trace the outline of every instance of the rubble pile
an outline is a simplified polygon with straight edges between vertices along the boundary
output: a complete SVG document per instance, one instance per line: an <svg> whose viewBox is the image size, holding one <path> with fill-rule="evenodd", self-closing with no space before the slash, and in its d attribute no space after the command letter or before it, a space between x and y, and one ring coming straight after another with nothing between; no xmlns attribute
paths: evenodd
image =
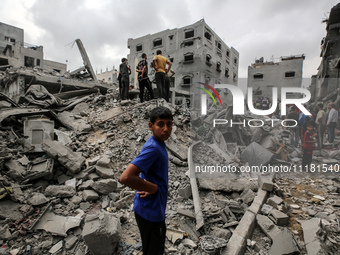
<svg viewBox="0 0 340 255"><path fill-rule="evenodd" d="M97 93L69 96L67 106L50 104L41 110L43 98L31 100L29 104L21 105L0 93L0 254L141 254L141 243L132 208L134 192L118 182L121 173L137 154L151 134L148 128L149 114L154 107L161 105L168 107L174 115L173 133L167 142L169 157L169 195L166 216L167 231L166 252L172 254L299 254L336 253L339 248L339 202L340 184L337 178L319 179L307 176L285 175L262 175L250 172L210 173L203 166L225 165L237 170L244 166L296 164L301 160L301 151L288 145L288 133L279 125L271 126L267 124L260 128L240 128L221 125L213 128L209 125L212 116L200 117L192 111L178 106L173 106L162 100L155 100L139 103L136 99L117 102L115 88L109 88L105 94ZM325 159L339 161L338 149L326 148L315 155L316 162L325 163ZM213 118L227 118L231 113L231 107L219 111ZM245 122L254 117L246 115ZM202 166L197 173L197 166Z"/></svg>

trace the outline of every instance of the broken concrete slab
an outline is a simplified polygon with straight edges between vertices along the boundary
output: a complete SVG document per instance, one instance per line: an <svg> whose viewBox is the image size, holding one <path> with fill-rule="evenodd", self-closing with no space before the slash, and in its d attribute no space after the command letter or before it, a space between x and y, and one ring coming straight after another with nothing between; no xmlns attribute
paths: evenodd
<svg viewBox="0 0 340 255"><path fill-rule="evenodd" d="M273 241L274 237L280 233L282 231L266 216L258 214L256 217L257 223L258 225L265 234Z"/></svg>
<svg viewBox="0 0 340 255"><path fill-rule="evenodd" d="M82 118L78 118L72 113L67 111L63 111L57 115L60 122L62 122L64 126L65 126L74 131L79 132L87 132L91 131L92 127L83 119Z"/></svg>
<svg viewBox="0 0 340 255"><path fill-rule="evenodd" d="M178 189L178 194L182 197L186 199L190 198L192 195L191 185L190 184L186 184L185 186Z"/></svg>
<svg viewBox="0 0 340 255"><path fill-rule="evenodd" d="M101 194L108 194L115 191L117 188L117 181L112 179L102 179L104 180L100 180L93 183L92 186L93 189Z"/></svg>
<svg viewBox="0 0 340 255"><path fill-rule="evenodd" d="M296 241L294 237L290 231L286 228L285 227L283 231L282 231L273 238L273 244L270 249L269 251L269 255L281 255L279 254L285 255L289 255L300 254L300 250ZM310 253L307 254L310 255Z"/></svg>
<svg viewBox="0 0 340 255"><path fill-rule="evenodd" d="M97 162L95 166L96 170L96 172L100 177L105 178L113 178L114 176L114 172L110 165L111 160L109 155L104 154Z"/></svg>
<svg viewBox="0 0 340 255"><path fill-rule="evenodd" d="M262 190L265 190L271 192L273 190L274 186L274 184L272 180L273 179L272 177L264 176L260 175L258 180L259 186Z"/></svg>
<svg viewBox="0 0 340 255"><path fill-rule="evenodd" d="M256 195L251 189L246 189L248 190L245 190L241 193L240 198L243 202L244 204L249 205L251 204L254 199Z"/></svg>
<svg viewBox="0 0 340 255"><path fill-rule="evenodd" d="M309 220L300 220L298 221L301 225L303 232L306 248L308 255L317 255L322 250L321 246L321 242L318 237L317 233L320 231L321 227L320 228L321 220L323 219L317 218L313 218Z"/></svg>
<svg viewBox="0 0 340 255"><path fill-rule="evenodd" d="M67 231L73 228L78 227L80 226L82 219L77 217L68 216L66 217L58 215L56 215L53 211L52 206L49 206L34 227L35 229L40 230L44 230L53 234L54 235L62 236L66 237L67 235Z"/></svg>
<svg viewBox="0 0 340 255"><path fill-rule="evenodd" d="M68 197L72 197L75 195L76 191L73 187L64 185L49 185L45 190L45 194L46 196L64 198Z"/></svg>
<svg viewBox="0 0 340 255"><path fill-rule="evenodd" d="M118 241L120 240L120 236L121 226L119 220L113 214L106 212L99 212L99 215L88 215L85 219L85 224L82 233L82 237L92 254L100 255L113 254L117 245Z"/></svg>
<svg viewBox="0 0 340 255"><path fill-rule="evenodd" d="M65 167L73 173L76 173L80 171L84 165L86 159L80 154L82 153L73 152L70 148L65 146L61 143L57 141L53 141L45 140L43 143L42 148L49 156L56 160L57 160Z"/></svg>
<svg viewBox="0 0 340 255"><path fill-rule="evenodd" d="M268 164L272 159L274 155L274 154L255 142L252 142L241 154L241 159L249 163L250 166L258 166L263 165L261 166Z"/></svg>

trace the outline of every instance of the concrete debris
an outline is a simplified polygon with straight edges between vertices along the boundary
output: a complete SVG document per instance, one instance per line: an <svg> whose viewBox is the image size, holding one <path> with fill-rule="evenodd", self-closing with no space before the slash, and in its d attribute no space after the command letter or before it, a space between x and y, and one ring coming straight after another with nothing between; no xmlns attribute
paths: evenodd
<svg viewBox="0 0 340 255"><path fill-rule="evenodd" d="M76 173L80 171L84 165L86 160L80 153L76 153L61 143L57 141L53 141L45 140L43 142L42 148L48 155L56 160L57 160L65 167L73 173Z"/></svg>
<svg viewBox="0 0 340 255"><path fill-rule="evenodd" d="M75 190L73 187L64 185L59 185L61 186L55 185L49 185L45 190L45 194L46 196L64 198L68 197L72 197L74 196L76 191Z"/></svg>
<svg viewBox="0 0 340 255"><path fill-rule="evenodd" d="M269 251L269 255L289 255L300 254L300 250L297 243L292 234L287 228L283 228L285 229L282 231L273 238L273 244ZM309 252L308 255L310 254Z"/></svg>
<svg viewBox="0 0 340 255"><path fill-rule="evenodd" d="M270 163L274 155L274 154L269 151L257 143L253 142L243 151L241 155L241 159L249 163L250 166L255 166L266 165Z"/></svg>
<svg viewBox="0 0 340 255"><path fill-rule="evenodd" d="M85 224L82 232L82 236L85 242L92 254L100 255L113 254L116 248L118 242L120 238L121 226L119 220L114 215L107 212L102 212L92 215L88 215L85 219Z"/></svg>
<svg viewBox="0 0 340 255"><path fill-rule="evenodd" d="M289 220L289 216L280 211L276 209L272 209L274 210L271 210L268 216L276 225L280 226L284 226L288 224Z"/></svg>

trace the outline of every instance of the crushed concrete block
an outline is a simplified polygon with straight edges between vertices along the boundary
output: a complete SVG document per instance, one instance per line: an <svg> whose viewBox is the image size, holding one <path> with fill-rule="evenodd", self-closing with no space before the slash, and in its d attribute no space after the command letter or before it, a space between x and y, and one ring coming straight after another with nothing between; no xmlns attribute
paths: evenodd
<svg viewBox="0 0 340 255"><path fill-rule="evenodd" d="M178 191L179 195L184 198L187 199L191 197L192 195L191 185L189 184L185 185L183 188L179 188Z"/></svg>
<svg viewBox="0 0 340 255"><path fill-rule="evenodd" d="M134 194L130 194L128 195L123 198L119 200L114 203L114 208L115 206L118 210L122 209L126 208L125 209L130 207L134 200Z"/></svg>
<svg viewBox="0 0 340 255"><path fill-rule="evenodd" d="M280 204L283 203L283 199L275 195L272 197L268 198L267 202L266 202L267 204L272 206L277 209Z"/></svg>
<svg viewBox="0 0 340 255"><path fill-rule="evenodd" d="M292 234L287 228L283 228L285 229L282 231L277 235L273 238L273 244L270 249L269 251L269 255L277 255L282 254L289 255L300 254L300 250L297 243Z"/></svg>
<svg viewBox="0 0 340 255"><path fill-rule="evenodd" d="M92 190L84 190L82 194L83 200L86 201L95 201L95 200L99 199L99 194L96 192Z"/></svg>
<svg viewBox="0 0 340 255"><path fill-rule="evenodd" d="M75 236L73 235L69 235L64 239L65 243L65 248L66 250L70 250L75 244L78 240L79 239Z"/></svg>
<svg viewBox="0 0 340 255"><path fill-rule="evenodd" d="M274 210L271 210L268 217L272 220L276 225L281 226L287 225L289 223L289 219L288 215L287 215L280 211L276 209L272 209Z"/></svg>
<svg viewBox="0 0 340 255"><path fill-rule="evenodd" d="M89 249L92 254L101 255L114 254L115 249L120 238L120 234L121 228L120 221L113 214L106 212L101 212L93 217L92 215L88 215L85 219L85 224L82 233L82 237Z"/></svg>
<svg viewBox="0 0 340 255"><path fill-rule="evenodd" d="M61 185L49 185L45 190L45 194L46 196L57 197L61 198L72 197L75 195L76 191L73 187L69 186Z"/></svg>
<svg viewBox="0 0 340 255"><path fill-rule="evenodd" d="M100 177L105 178L113 178L114 176L114 171L113 169L109 167L105 167L96 165L95 168L96 168L96 172Z"/></svg>
<svg viewBox="0 0 340 255"><path fill-rule="evenodd" d="M82 184L78 186L78 190L80 191L88 189L93 185L94 181L92 180L88 180L82 183Z"/></svg>
<svg viewBox="0 0 340 255"><path fill-rule="evenodd" d="M272 159L274 155L274 154L269 151L257 143L256 142L252 142L241 154L241 159L249 163L250 166L254 166L267 165Z"/></svg>
<svg viewBox="0 0 340 255"><path fill-rule="evenodd" d="M28 203L34 206L38 206L46 203L49 202L49 199L45 197L45 195L41 193L35 193L28 199Z"/></svg>
<svg viewBox="0 0 340 255"><path fill-rule="evenodd" d="M65 167L70 171L73 173L75 173L79 172L84 165L85 163L85 158L81 155L82 154L77 152L73 152L70 148L65 146L61 143L57 141L44 140L42 145L42 149L51 157L56 160L57 160Z"/></svg>
<svg viewBox="0 0 340 255"><path fill-rule="evenodd" d="M269 177L259 176L259 181L258 179L259 185L259 187L263 190L265 190L271 192L273 190L274 186L274 184L271 177Z"/></svg>
<svg viewBox="0 0 340 255"><path fill-rule="evenodd" d="M93 189L101 194L108 194L116 190L117 188L117 181L112 179L102 179L104 180L100 180L93 183L92 187Z"/></svg>
<svg viewBox="0 0 340 255"><path fill-rule="evenodd" d="M273 207L267 204L263 204L262 208L261 209L261 213L265 215L268 215L273 208Z"/></svg>
<svg viewBox="0 0 340 255"><path fill-rule="evenodd" d="M206 189L215 191L234 192L241 192L249 188L255 191L258 189L257 183L254 182L245 178L244 179L236 178L238 177L233 178L232 174L228 174L228 176L226 177L208 179L206 175L204 178L200 178L198 174L197 178L199 183L199 185L202 189Z"/></svg>
<svg viewBox="0 0 340 255"><path fill-rule="evenodd" d="M240 197L244 204L250 205L254 199L256 195L251 189L247 189L249 190L245 190L241 193Z"/></svg>
<svg viewBox="0 0 340 255"><path fill-rule="evenodd" d="M185 239L180 243L187 247L194 249L197 247L197 244L193 241L190 239L187 238Z"/></svg>
<svg viewBox="0 0 340 255"><path fill-rule="evenodd" d="M278 235L281 231L267 216L262 215L258 214L256 217L257 223L258 225L265 234L273 241L274 237Z"/></svg>

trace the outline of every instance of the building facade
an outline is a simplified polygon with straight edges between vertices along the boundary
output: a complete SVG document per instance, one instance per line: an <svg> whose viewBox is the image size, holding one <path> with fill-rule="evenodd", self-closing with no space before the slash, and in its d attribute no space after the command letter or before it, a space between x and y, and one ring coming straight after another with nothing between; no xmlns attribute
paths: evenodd
<svg viewBox="0 0 340 255"><path fill-rule="evenodd" d="M278 95L280 99L280 92L282 87L296 87L300 88L302 84L302 80L303 62L306 57L302 54L293 56L281 57L279 62L269 61L264 61L262 57L249 66L248 67L248 73L247 88L251 87L253 91L253 99L259 96L272 98L272 92L274 87L278 88ZM290 96L290 98L300 97L300 95L295 93Z"/></svg>
<svg viewBox="0 0 340 255"><path fill-rule="evenodd" d="M170 90L173 104L177 99L188 98L192 101L199 102L198 98L193 98L190 90L199 85L198 82L202 82L214 86L214 84L228 84L237 85L239 60L239 54L237 50L223 42L221 38L209 27L203 19L193 24L180 28L170 29L153 34L134 39L128 38L128 47L130 51L128 58L132 73L130 77L130 81L135 87L139 87L136 77L136 67L141 57L142 53L146 53L148 57L149 69L149 76L152 81L154 71L151 67L152 58L156 55L156 50L162 50L162 55L168 58L172 63L172 68L175 74L171 83L172 88ZM219 91L222 98L227 95L227 91Z"/></svg>
<svg viewBox="0 0 340 255"><path fill-rule="evenodd" d="M24 42L24 30L13 26L2 23L0 23L0 70L5 69L11 66L16 67L24 66L29 67L38 67L50 71L57 71L61 73L65 73L67 68L66 64L44 59L43 46L30 45L30 44Z"/></svg>
<svg viewBox="0 0 340 255"><path fill-rule="evenodd" d="M311 92L315 95L314 101L319 101L330 100L334 101L337 100L338 107L340 104L340 38L340 3L332 8L328 19L324 21L326 23L326 27L327 35L322 39L321 44L321 51L320 56L322 59L318 71L317 75L312 77L312 83L310 87Z"/></svg>
<svg viewBox="0 0 340 255"><path fill-rule="evenodd" d="M98 80L106 83L111 84L113 83L118 84L118 73L117 69L114 69L113 67L113 69L109 71L107 68L105 72L96 73L97 78Z"/></svg>

